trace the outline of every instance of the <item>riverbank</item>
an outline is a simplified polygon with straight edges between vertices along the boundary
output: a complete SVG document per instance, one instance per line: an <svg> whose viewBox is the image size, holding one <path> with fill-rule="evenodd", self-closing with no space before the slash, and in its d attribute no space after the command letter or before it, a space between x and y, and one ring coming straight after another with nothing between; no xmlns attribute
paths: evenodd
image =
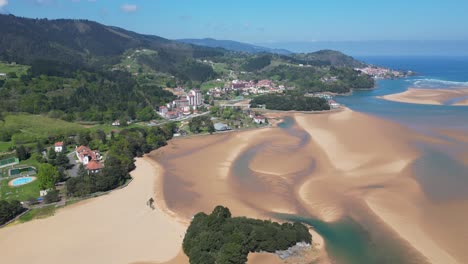
<svg viewBox="0 0 468 264"><path fill-rule="evenodd" d="M163 212L158 206L153 210L146 205L146 201L155 194L154 183L158 175L148 158L139 158L136 163L137 169L130 174L134 179L126 188L115 191L107 195L77 203L59 210L54 216L6 228L0 230L0 253L4 262L11 263L78 263L121 263L126 264L134 262L154 261L163 262L175 257L180 250L186 226L177 219ZM6 250L12 248L23 248L28 250Z"/></svg>
<svg viewBox="0 0 468 264"><path fill-rule="evenodd" d="M464 88L437 89L432 89L410 88L408 90L401 93L393 94L386 95L378 97L386 100L405 103L421 104L434 105L445 105L464 106L468 105L468 98L464 98L468 96L468 88L464 87ZM458 98L461 100L454 100Z"/></svg>

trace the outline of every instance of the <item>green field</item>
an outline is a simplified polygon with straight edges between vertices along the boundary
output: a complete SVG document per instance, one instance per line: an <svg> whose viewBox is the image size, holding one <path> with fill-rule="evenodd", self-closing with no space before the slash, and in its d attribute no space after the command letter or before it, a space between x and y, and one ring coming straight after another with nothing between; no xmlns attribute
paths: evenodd
<svg viewBox="0 0 468 264"><path fill-rule="evenodd" d="M15 72L18 77L26 73L29 68L29 66L21 65L12 65L7 63L1 62L0 63L0 73L6 73Z"/></svg>
<svg viewBox="0 0 468 264"><path fill-rule="evenodd" d="M216 81L208 81L210 82L206 82L201 85L201 89L203 93L205 93L210 89L217 87L221 87L220 88L224 87L225 83L221 81L222 82Z"/></svg>
<svg viewBox="0 0 468 264"><path fill-rule="evenodd" d="M8 152L10 147L11 147L14 145L10 142L4 142L0 141L0 152Z"/></svg>
<svg viewBox="0 0 468 264"><path fill-rule="evenodd" d="M12 140L14 144L20 144L35 143L39 139L43 139L50 136L67 135L73 135L84 129L84 127L78 124L67 122L62 120L49 118L45 116L26 114L10 114L5 117L5 122L4 126L0 128L0 132L5 131L13 131L13 135Z"/></svg>
<svg viewBox="0 0 468 264"><path fill-rule="evenodd" d="M21 186L16 187L12 187L8 186L8 182L12 179L0 179L0 200L14 200L25 201L31 198L35 198L39 197L39 193L40 189L38 179L32 182Z"/></svg>

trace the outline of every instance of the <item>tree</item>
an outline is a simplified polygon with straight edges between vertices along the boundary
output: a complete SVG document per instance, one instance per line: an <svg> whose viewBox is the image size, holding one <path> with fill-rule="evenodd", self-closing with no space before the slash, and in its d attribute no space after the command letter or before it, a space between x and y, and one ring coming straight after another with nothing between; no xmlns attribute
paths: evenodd
<svg viewBox="0 0 468 264"><path fill-rule="evenodd" d="M15 217L25 211L25 208L23 208L20 202L15 200L11 201L0 200L0 225L2 225L13 219Z"/></svg>
<svg viewBox="0 0 468 264"><path fill-rule="evenodd" d="M38 140L36 144L36 151L37 153L42 155L42 151L44 150L44 146L41 140Z"/></svg>
<svg viewBox="0 0 468 264"><path fill-rule="evenodd" d="M26 149L23 145L19 145L16 149L16 153L17 157L20 161L29 159L30 155L30 154L27 148Z"/></svg>
<svg viewBox="0 0 468 264"><path fill-rule="evenodd" d="M57 153L56 153L54 148L50 147L52 148L49 148L48 155L48 163L53 164L51 165L56 165L56 163Z"/></svg>
<svg viewBox="0 0 468 264"><path fill-rule="evenodd" d="M38 180L40 188L45 190L50 189L54 189L56 183L59 179L59 173L56 167L55 167L50 164L41 164L39 167L38 176Z"/></svg>
<svg viewBox="0 0 468 264"><path fill-rule="evenodd" d="M69 164L69 159L65 153L64 152L60 152L57 156L56 161L56 165L62 167L66 168Z"/></svg>
<svg viewBox="0 0 468 264"><path fill-rule="evenodd" d="M7 72L7 77L10 78L17 78L17 74L14 72L9 72L8 74Z"/></svg>
<svg viewBox="0 0 468 264"><path fill-rule="evenodd" d="M47 203L47 204L56 202L60 201L59 191L57 190L52 190L48 191L44 198L45 203Z"/></svg>

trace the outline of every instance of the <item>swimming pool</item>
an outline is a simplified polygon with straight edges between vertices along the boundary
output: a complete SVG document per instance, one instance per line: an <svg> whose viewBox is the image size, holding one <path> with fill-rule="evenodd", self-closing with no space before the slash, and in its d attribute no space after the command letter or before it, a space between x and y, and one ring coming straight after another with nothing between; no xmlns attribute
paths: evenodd
<svg viewBox="0 0 468 264"><path fill-rule="evenodd" d="M20 177L22 178L17 178L10 181L9 184L10 186L14 186L15 187L27 184L35 180L37 178L35 177Z"/></svg>

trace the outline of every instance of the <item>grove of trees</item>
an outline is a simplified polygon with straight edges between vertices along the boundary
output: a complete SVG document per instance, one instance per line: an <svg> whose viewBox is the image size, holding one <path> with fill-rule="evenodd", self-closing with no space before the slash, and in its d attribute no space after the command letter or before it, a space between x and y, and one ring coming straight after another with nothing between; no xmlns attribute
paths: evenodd
<svg viewBox="0 0 468 264"><path fill-rule="evenodd" d="M26 210L21 204L19 201L14 200L12 201L0 200L0 225L2 225L6 223L12 219Z"/></svg>
<svg viewBox="0 0 468 264"><path fill-rule="evenodd" d="M285 250L299 242L312 243L312 238L307 227L300 223L286 223L280 224L272 221L251 219L243 217L238 217L232 218L228 208L221 206L217 206L211 214L199 213L195 215L187 231L183 241L183 249L185 253L190 259L190 264L210 264L221 263L242 264L246 263L249 252L261 252L259 251L274 252L277 250Z"/></svg>
<svg viewBox="0 0 468 264"><path fill-rule="evenodd" d="M267 109L289 111L287 110L306 111L316 111L329 110L330 108L327 101L323 98L288 95L278 95L268 94L255 97L250 103L253 108L257 107L259 105L265 105Z"/></svg>

